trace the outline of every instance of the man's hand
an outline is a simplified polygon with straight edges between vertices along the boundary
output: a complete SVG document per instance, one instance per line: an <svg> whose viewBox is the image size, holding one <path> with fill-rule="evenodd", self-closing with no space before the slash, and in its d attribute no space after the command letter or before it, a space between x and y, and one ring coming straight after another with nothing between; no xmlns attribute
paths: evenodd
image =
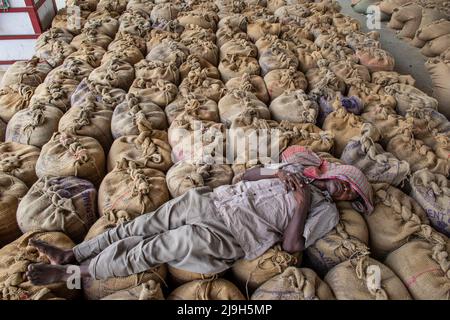
<svg viewBox="0 0 450 320"><path fill-rule="evenodd" d="M295 190L294 195L295 198L297 202L298 203L303 206L304 206L309 209L311 202L311 193L310 189L308 185L302 185L302 187L299 187Z"/></svg>
<svg viewBox="0 0 450 320"><path fill-rule="evenodd" d="M302 189L304 186L304 184L300 177L293 173L288 172L283 170L278 170L276 175L284 184L287 192L288 191L294 191L298 189Z"/></svg>

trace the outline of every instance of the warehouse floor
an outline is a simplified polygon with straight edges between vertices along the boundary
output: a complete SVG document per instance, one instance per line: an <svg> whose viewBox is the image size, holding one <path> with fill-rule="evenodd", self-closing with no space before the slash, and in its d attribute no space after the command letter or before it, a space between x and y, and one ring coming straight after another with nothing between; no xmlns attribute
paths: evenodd
<svg viewBox="0 0 450 320"><path fill-rule="evenodd" d="M382 48L390 52L395 57L396 63L396 71L403 74L411 74L416 80L415 86L431 96L432 88L431 79L427 70L424 65L427 58L421 54L419 49L397 38L395 30L391 29L387 27L387 22L382 22L380 31ZM349 0L338 0L342 7L342 11L341 12L354 18L361 22L362 26L362 31L367 32L372 31L367 28L366 23L366 16L355 12L351 7Z"/></svg>

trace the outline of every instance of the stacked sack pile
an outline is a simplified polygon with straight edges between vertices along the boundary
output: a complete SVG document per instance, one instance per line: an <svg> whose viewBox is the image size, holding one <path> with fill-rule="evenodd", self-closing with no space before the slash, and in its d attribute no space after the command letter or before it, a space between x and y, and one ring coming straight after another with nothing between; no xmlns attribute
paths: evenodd
<svg viewBox="0 0 450 320"><path fill-rule="evenodd" d="M14 64L5 75L0 93L0 128L5 134L0 143L0 299L73 299L82 296L88 299L362 299L450 299L449 224L450 123L437 109L438 101L415 88L412 77L394 72L394 58L380 47L377 33L362 34L358 22L340 13L340 6L332 0L315 3L303 0L206 1L70 0L67 5L81 8L81 19L77 19L69 9L60 10L51 28L39 37L34 59ZM81 290L67 290L66 285L34 286L23 276L30 262L49 262L28 245L29 238L38 238L66 249L155 208L193 188L206 185L213 187L240 181L244 170L266 163L244 136L261 128L272 134L263 148L280 152L290 145L307 146L330 161L355 165L363 170L373 185L375 209L371 216L360 215L348 202L339 202L340 222L335 228L301 254L289 254L276 245L256 260L240 260L227 272L220 274L198 274L162 265L137 275L92 281ZM229 144L241 147L239 152L226 152Z"/></svg>

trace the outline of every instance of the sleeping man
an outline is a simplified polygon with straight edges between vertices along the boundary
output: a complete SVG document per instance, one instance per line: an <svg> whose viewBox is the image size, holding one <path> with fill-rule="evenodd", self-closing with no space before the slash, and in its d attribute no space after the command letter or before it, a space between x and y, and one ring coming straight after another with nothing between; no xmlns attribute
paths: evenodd
<svg viewBox="0 0 450 320"><path fill-rule="evenodd" d="M192 189L181 196L169 201L153 212L147 213L82 243L69 250L62 250L39 240L31 240L30 244L49 258L51 264L31 264L26 274L30 281L37 286L67 280L70 276L67 270L72 264L80 265L81 278L105 279L111 277L123 277L142 272L164 263L180 269L198 273L218 273L228 269L236 260L257 258L274 245L280 243L285 251L293 253L303 250L334 228L339 220L338 211L333 201L351 201L358 211L368 213L372 211L372 189L364 174L356 167L331 163L303 147L293 146L282 153L282 163L261 168L253 168L244 173L241 183L214 188L204 187Z"/></svg>

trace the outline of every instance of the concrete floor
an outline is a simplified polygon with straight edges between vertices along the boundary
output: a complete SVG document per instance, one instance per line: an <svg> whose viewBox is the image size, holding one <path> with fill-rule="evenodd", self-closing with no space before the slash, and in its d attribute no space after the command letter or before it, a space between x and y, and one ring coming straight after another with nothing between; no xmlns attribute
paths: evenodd
<svg viewBox="0 0 450 320"><path fill-rule="evenodd" d="M396 62L395 71L396 71L402 74L411 74L416 80L416 87L430 95L432 94L432 86L431 79L427 70L424 65L425 62L428 58L422 55L419 49L397 38L395 30L388 28L386 22L381 22L381 29L376 31L380 32L381 38L380 40L382 48L391 53L394 57ZM342 8L341 12L358 20L362 26L362 31L366 32L373 31L368 29L366 23L367 19L366 16L355 12L350 6L351 0L336 0L341 4Z"/></svg>

